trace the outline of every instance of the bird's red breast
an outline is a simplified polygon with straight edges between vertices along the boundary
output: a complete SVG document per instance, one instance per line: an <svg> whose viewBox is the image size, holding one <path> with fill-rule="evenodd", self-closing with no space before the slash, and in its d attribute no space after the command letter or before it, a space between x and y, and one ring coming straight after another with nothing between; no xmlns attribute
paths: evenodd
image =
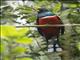
<svg viewBox="0 0 80 60"><path fill-rule="evenodd" d="M58 16L48 16L40 18L39 17L38 24L39 25L50 25L61 24L61 21ZM47 38L47 37L50 38L53 36L58 36L60 31L59 27L60 28L61 27L56 26L54 27L41 27L39 28L43 35Z"/></svg>

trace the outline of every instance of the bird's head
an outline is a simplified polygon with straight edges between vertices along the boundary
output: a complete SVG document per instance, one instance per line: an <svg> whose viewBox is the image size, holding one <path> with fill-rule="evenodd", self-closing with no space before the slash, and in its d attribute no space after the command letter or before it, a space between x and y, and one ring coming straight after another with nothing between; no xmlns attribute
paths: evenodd
<svg viewBox="0 0 80 60"><path fill-rule="evenodd" d="M38 13L41 13L49 11L48 9L44 8L39 8L38 11Z"/></svg>

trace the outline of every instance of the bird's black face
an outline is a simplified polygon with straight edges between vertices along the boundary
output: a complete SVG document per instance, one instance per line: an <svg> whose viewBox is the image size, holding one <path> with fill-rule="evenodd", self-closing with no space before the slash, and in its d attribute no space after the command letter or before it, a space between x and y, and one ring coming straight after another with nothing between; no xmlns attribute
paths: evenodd
<svg viewBox="0 0 80 60"><path fill-rule="evenodd" d="M46 8L39 8L41 9L37 9L39 10L38 13L42 13L48 11Z"/></svg>

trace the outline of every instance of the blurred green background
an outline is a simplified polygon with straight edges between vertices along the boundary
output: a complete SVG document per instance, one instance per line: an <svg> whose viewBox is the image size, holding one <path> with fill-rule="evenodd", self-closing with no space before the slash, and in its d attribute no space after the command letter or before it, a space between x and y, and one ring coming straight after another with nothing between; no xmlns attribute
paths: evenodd
<svg viewBox="0 0 80 60"><path fill-rule="evenodd" d="M46 60L44 59L49 60L61 60L61 57L58 55L62 55L63 56L62 60L80 60L80 26L65 26L65 34L58 39L60 39L60 43L61 45L65 50L61 52L57 53L52 52L50 53L46 52L44 48L46 47L46 45L44 39L38 32L36 28L37 27L23 27L26 25L34 25L37 23L35 22L37 18L36 17L38 10L40 7L44 7L48 9L60 17L64 24L80 24L80 1L78 0L21 0L17 1L19 0L10 1L5 0L1 0L0 3L0 22L1 20L0 27L1 38L0 43L0 51L1 49L0 54L1 54L0 59L3 60ZM17 26L24 26L22 27L15 27Z"/></svg>

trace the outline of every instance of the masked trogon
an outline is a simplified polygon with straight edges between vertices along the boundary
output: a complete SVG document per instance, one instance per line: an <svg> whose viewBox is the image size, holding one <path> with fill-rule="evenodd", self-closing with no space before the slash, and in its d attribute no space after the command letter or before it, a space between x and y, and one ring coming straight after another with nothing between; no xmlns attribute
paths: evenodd
<svg viewBox="0 0 80 60"><path fill-rule="evenodd" d="M64 34L64 26L56 26L54 27L39 27L37 28L40 34L44 37L45 37L47 43L47 47L48 49L49 39L51 39L54 41L53 46L54 51L56 51L56 47L57 49L56 44L60 45L59 42L59 36ZM52 13L52 12L45 8L40 8L37 15L37 22L36 20L37 25L52 25L59 24L63 24L63 23L60 18L56 15ZM52 38L53 38L54 39L52 39Z"/></svg>

